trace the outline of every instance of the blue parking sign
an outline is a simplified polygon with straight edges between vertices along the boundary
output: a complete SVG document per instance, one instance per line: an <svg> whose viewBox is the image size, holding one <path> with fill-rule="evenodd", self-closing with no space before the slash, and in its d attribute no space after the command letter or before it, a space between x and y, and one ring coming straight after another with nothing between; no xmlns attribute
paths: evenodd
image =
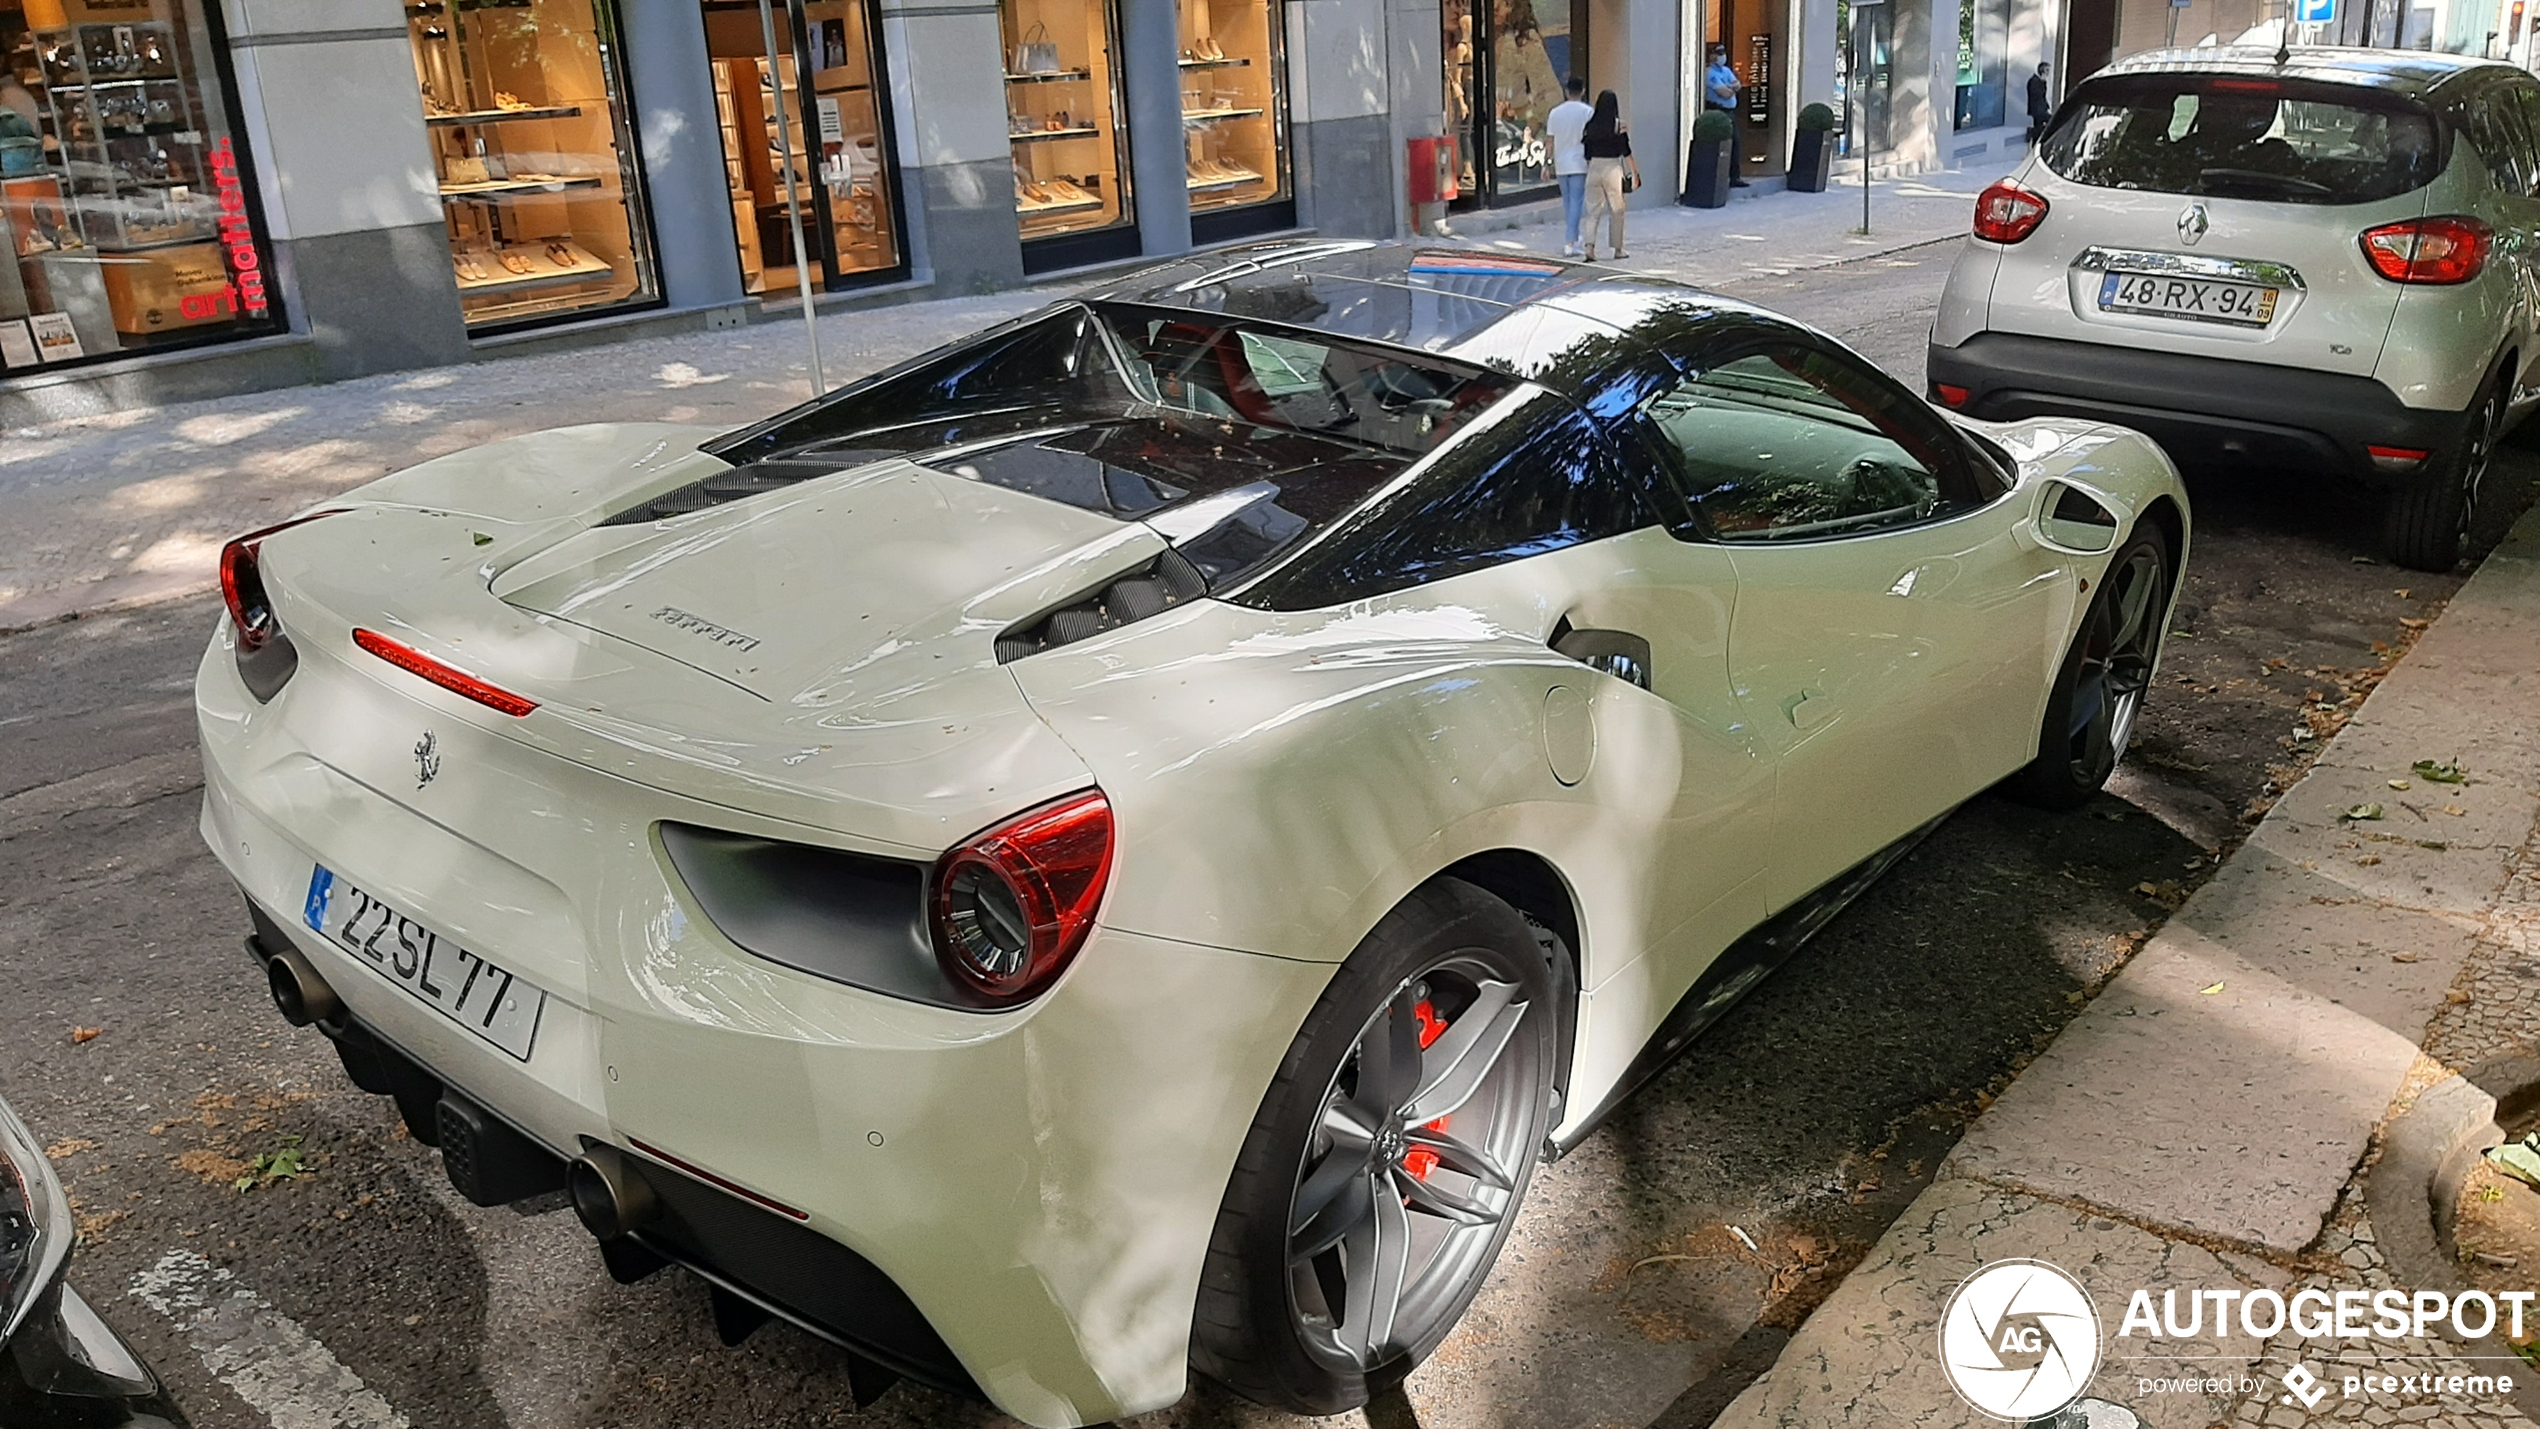
<svg viewBox="0 0 2540 1429"><path fill-rule="evenodd" d="M2331 23L2335 20L2336 0L2296 0L2294 20L2300 23Z"/></svg>

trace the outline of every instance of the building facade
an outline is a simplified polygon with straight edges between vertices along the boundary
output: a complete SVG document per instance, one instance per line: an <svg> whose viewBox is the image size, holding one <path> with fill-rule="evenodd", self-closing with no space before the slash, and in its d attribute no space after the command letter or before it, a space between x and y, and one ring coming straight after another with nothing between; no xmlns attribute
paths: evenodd
<svg viewBox="0 0 2540 1429"><path fill-rule="evenodd" d="M492 353L747 323L809 287L822 309L980 292L1275 234L1385 237L1414 230L1406 159L1414 140L1448 140L1449 221L1549 200L1554 191L1543 120L1570 74L1619 93L1643 161L1642 206L1673 203L1708 49L1727 48L1746 88L1737 115L1740 170L1764 192L1776 185L1803 105L1838 105L1853 161L1904 173L2016 154L2027 74L2059 41L2041 0L862 0L581 0L0 0L0 221L15 267L0 276L0 424L469 360Z"/></svg>

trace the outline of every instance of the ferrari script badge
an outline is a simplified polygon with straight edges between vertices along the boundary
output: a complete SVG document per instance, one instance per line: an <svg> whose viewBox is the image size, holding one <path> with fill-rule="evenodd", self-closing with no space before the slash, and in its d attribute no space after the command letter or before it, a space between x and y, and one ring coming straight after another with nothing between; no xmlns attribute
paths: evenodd
<svg viewBox="0 0 2540 1429"><path fill-rule="evenodd" d="M440 770L441 762L437 749L437 740L433 733L427 730L413 748L418 778L417 789L425 787L435 779Z"/></svg>
<svg viewBox="0 0 2540 1429"><path fill-rule="evenodd" d="M2191 203L2181 213L2176 222L2177 233L2182 243L2191 246L2196 245L2209 229L2209 218L2205 206L2200 203Z"/></svg>

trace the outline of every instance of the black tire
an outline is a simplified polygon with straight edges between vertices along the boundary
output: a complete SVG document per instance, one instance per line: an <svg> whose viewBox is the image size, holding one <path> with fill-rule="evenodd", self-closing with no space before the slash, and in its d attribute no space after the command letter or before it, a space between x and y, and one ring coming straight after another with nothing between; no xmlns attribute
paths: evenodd
<svg viewBox="0 0 2540 1429"><path fill-rule="evenodd" d="M1510 905L1460 880L1440 877L1423 886L1382 920L1344 962L1297 1034L1252 1124L1221 1205L1198 1295L1190 1360L1200 1373L1265 1406L1316 1417L1349 1411L1397 1384L1449 1333L1482 1285L1510 1230L1549 1129L1560 1007L1547 953ZM1348 1269L1363 1245L1372 1272L1391 1243L1406 1247L1392 1312L1357 1314L1358 1296L1388 1282L1382 1273L1354 1282ZM1402 1120L1454 1096L1466 1067L1459 1047L1489 1059L1467 1100L1434 1119ZM1331 1129L1377 1105L1396 1108L1362 1143ZM1361 1076L1371 1047L1394 1054L1374 1077ZM1337 1188L1299 1216L1300 1200ZM1355 1336L1378 1325L1368 1346L1354 1350ZM1423 1249L1424 1224L1436 1241Z"/></svg>
<svg viewBox="0 0 2540 1429"><path fill-rule="evenodd" d="M2478 513L2478 499L2502 425L2504 398L2501 379L2490 382L2466 416L2461 436L2450 451L2435 459L2418 479L2390 494L2384 512L2383 552L2392 562L2410 569L2439 573L2450 571L2463 554Z"/></svg>
<svg viewBox="0 0 2540 1429"><path fill-rule="evenodd" d="M2165 532L2146 521L2118 546L2101 575L2052 689L2041 724L2038 753L2005 787L2016 799L2041 807L2065 811L2082 806L2100 791L2122 756L2146 690L2165 627L2175 569Z"/></svg>

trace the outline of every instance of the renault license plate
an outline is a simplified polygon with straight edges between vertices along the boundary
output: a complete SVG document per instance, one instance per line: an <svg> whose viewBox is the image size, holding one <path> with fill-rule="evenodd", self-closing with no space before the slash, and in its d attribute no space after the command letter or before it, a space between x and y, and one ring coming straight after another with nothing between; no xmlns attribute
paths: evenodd
<svg viewBox="0 0 2540 1429"><path fill-rule="evenodd" d="M2276 287L2138 273L2110 272L2103 275L2097 304L2101 310L2252 327L2268 325L2274 315L2280 291Z"/></svg>
<svg viewBox="0 0 2540 1429"><path fill-rule="evenodd" d="M323 866L314 866L302 915L306 926L370 965L388 981L519 1060L528 1061L547 995L542 989L441 936Z"/></svg>

